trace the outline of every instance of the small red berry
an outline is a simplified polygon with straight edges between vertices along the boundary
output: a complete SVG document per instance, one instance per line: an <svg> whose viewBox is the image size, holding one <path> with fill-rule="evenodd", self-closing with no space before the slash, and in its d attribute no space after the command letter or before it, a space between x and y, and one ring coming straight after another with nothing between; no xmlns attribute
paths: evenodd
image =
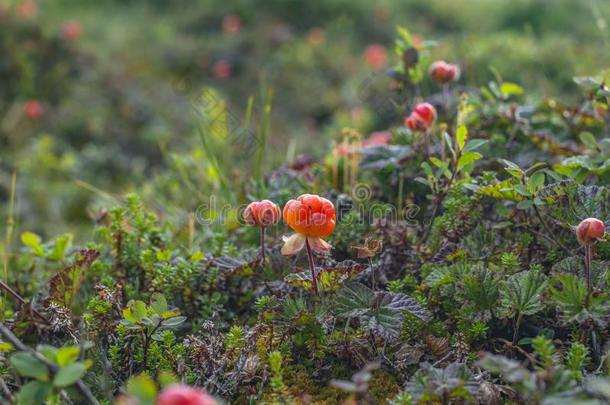
<svg viewBox="0 0 610 405"><path fill-rule="evenodd" d="M414 106L413 112L421 117L424 121L429 126L433 124L437 117L437 112L434 106L429 103L421 103Z"/></svg>
<svg viewBox="0 0 610 405"><path fill-rule="evenodd" d="M428 103L421 103L416 105L410 115L405 118L405 124L410 130L415 131L425 131L429 129L435 121L437 117L437 113L435 107Z"/></svg>
<svg viewBox="0 0 610 405"><path fill-rule="evenodd" d="M320 46L324 44L326 40L326 35L323 29L319 28L313 28L308 32L307 37L308 42L313 46L316 47Z"/></svg>
<svg viewBox="0 0 610 405"><path fill-rule="evenodd" d="M374 44L368 46L365 51L364 56L365 61L371 68L375 69L379 69L385 66L387 62L387 53L385 47L379 44Z"/></svg>
<svg viewBox="0 0 610 405"><path fill-rule="evenodd" d="M66 21L62 26L61 30L63 38L69 42L73 42L79 39L81 35L83 30L81 24L77 21Z"/></svg>
<svg viewBox="0 0 610 405"><path fill-rule="evenodd" d="M436 81L440 83L446 83L453 82L458 80L460 76L460 69L458 65L454 64L450 64L446 62L441 60L435 62L430 66L429 73L432 78Z"/></svg>
<svg viewBox="0 0 610 405"><path fill-rule="evenodd" d="M232 65L227 62L223 60L219 61L213 65L212 70L213 77L220 80L224 80L230 78L232 74Z"/></svg>
<svg viewBox="0 0 610 405"><path fill-rule="evenodd" d="M222 24L222 30L227 34L232 35L236 34L240 31L241 27L241 21L239 17L235 15L228 15L223 18Z"/></svg>
<svg viewBox="0 0 610 405"><path fill-rule="evenodd" d="M269 200L263 200L250 203L243 212L243 217L246 224L264 227L276 224L280 218L280 209L276 204Z"/></svg>
<svg viewBox="0 0 610 405"><path fill-rule="evenodd" d="M204 391L184 385L175 384L167 387L157 396L156 405L218 405L215 399Z"/></svg>
<svg viewBox="0 0 610 405"><path fill-rule="evenodd" d="M578 225L576 229L576 235L578 240L581 244L586 245L592 243L596 239L602 238L605 233L605 226L604 222L598 219L594 218L587 218Z"/></svg>
<svg viewBox="0 0 610 405"><path fill-rule="evenodd" d="M423 121L413 114L411 114L405 118L405 126L411 130L412 131L416 131L425 130Z"/></svg>
<svg viewBox="0 0 610 405"><path fill-rule="evenodd" d="M38 13L38 7L37 3L33 0L22 0L17 6L17 13L21 18L29 19L35 17Z"/></svg>
<svg viewBox="0 0 610 405"><path fill-rule="evenodd" d="M38 121L43 117L44 113L44 109L39 101L35 100L29 100L24 103L23 107L23 111L26 118L31 121Z"/></svg>
<svg viewBox="0 0 610 405"><path fill-rule="evenodd" d="M379 145L386 145L390 143L392 139L392 134L388 131L378 131L372 133L369 137L364 140L362 144L363 147Z"/></svg>

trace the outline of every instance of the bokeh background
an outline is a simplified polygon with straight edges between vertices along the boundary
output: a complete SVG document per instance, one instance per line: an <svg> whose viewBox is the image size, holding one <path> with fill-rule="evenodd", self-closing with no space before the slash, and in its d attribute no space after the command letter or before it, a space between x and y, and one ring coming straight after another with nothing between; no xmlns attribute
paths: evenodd
<svg viewBox="0 0 610 405"><path fill-rule="evenodd" d="M0 193L2 222L15 220L20 227L49 237L69 230L78 235L103 214L103 208L133 190L160 213L185 222L210 195L231 203L247 201L248 185L276 167L293 162L302 153L321 160L346 126L367 134L401 123L404 105L381 108L374 91L387 88L386 72L399 62L394 46L398 26L404 27L414 39L430 49L431 59L444 59L462 65L460 85L476 88L497 77L520 84L531 98L551 97L568 103L579 97L572 77L595 74L610 64L609 32L610 2L598 0L331 0L309 1L283 0L194 0L190 1L96 0L0 0ZM434 86L425 79L421 86Z"/></svg>

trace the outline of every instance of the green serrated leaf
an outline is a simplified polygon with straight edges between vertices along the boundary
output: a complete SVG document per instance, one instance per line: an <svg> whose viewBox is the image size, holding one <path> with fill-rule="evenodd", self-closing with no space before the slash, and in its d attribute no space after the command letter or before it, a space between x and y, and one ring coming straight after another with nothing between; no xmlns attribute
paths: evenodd
<svg viewBox="0 0 610 405"><path fill-rule="evenodd" d="M373 296L373 291L363 284L355 282L345 283L345 284L338 292L336 298L336 314L341 317L350 318L361 316L370 310L370 302Z"/></svg>
<svg viewBox="0 0 610 405"><path fill-rule="evenodd" d="M506 282L501 290L501 304L504 316L512 317L519 313L525 315L531 315L543 309L542 300L542 294L547 284L546 277L540 272L531 270L518 273L510 277Z"/></svg>

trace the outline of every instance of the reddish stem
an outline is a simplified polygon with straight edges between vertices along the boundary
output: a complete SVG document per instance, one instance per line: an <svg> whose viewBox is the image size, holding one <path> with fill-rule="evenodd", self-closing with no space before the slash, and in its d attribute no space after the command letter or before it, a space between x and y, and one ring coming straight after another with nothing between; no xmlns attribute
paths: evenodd
<svg viewBox="0 0 610 405"><path fill-rule="evenodd" d="M592 277L591 273L592 257L592 253L591 244L587 243L584 247L585 251L585 276L587 289L587 293L585 301L585 307L588 309L591 303L592 289Z"/></svg>
<svg viewBox="0 0 610 405"><path fill-rule="evenodd" d="M260 236L261 256L261 262L264 266L265 262L265 227L260 227Z"/></svg>
<svg viewBox="0 0 610 405"><path fill-rule="evenodd" d="M313 290L315 295L318 295L318 291L317 282L315 271L315 267L314 263L312 250L309 243L307 239L306 240L306 247L308 255L309 263L310 268L312 277L312 282Z"/></svg>

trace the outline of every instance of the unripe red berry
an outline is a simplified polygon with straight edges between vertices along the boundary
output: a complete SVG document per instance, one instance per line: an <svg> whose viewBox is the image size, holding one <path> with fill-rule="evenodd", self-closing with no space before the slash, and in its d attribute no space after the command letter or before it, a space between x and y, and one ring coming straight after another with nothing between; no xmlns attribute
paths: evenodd
<svg viewBox="0 0 610 405"><path fill-rule="evenodd" d="M362 144L363 147L381 145L386 145L391 143L392 138L392 134L388 131L378 131L372 133L369 137L364 140Z"/></svg>
<svg viewBox="0 0 610 405"><path fill-rule="evenodd" d="M594 218L587 218L578 225L576 229L576 235L578 240L581 244L586 245L591 243L597 239L601 238L605 233L605 226L604 222L598 219Z"/></svg>
<svg viewBox="0 0 610 405"><path fill-rule="evenodd" d="M269 200L263 200L250 203L243 212L243 217L245 222L250 225L264 227L276 224L280 218L280 209L276 204Z"/></svg>
<svg viewBox="0 0 610 405"><path fill-rule="evenodd" d="M39 101L35 100L30 100L25 102L23 106L23 110L25 117L29 120L34 121L38 121L43 117L44 113L44 109Z"/></svg>
<svg viewBox="0 0 610 405"><path fill-rule="evenodd" d="M156 405L218 405L215 399L204 391L184 385L175 384L164 389L157 398Z"/></svg>
<svg viewBox="0 0 610 405"><path fill-rule="evenodd" d="M447 83L459 80L460 73L460 69L458 65L454 64L450 64L446 62L441 60L435 62L430 66L429 73L432 78L436 81L440 83Z"/></svg>
<svg viewBox="0 0 610 405"><path fill-rule="evenodd" d="M387 62L387 53L385 47L379 44L374 44L367 47L364 54L364 58L366 62L371 68L375 69L379 69L385 66Z"/></svg>
<svg viewBox="0 0 610 405"><path fill-rule="evenodd" d="M425 131L429 129L435 121L437 117L437 113L435 107L428 103L420 103L415 106L412 112L405 120L405 126L406 126L413 131Z"/></svg>
<svg viewBox="0 0 610 405"><path fill-rule="evenodd" d="M241 21L239 17L235 15L229 15L225 16L222 22L222 28L223 32L228 33L226 34L232 35L236 34L240 31L241 27Z"/></svg>
<svg viewBox="0 0 610 405"><path fill-rule="evenodd" d="M415 106L413 112L423 119L427 125L432 125L437 117L437 112L434 106L429 103L420 103Z"/></svg>
<svg viewBox="0 0 610 405"><path fill-rule="evenodd" d="M33 0L23 0L18 4L16 9L19 16L23 18L28 19L35 17L38 13L38 7L37 3Z"/></svg>
<svg viewBox="0 0 610 405"><path fill-rule="evenodd" d="M82 28L81 24L77 21L68 21L62 25L61 31L64 39L70 42L73 42L79 39L82 33Z"/></svg>
<svg viewBox="0 0 610 405"><path fill-rule="evenodd" d="M219 80L224 80L230 78L232 74L232 68L231 64L226 61L222 60L213 65L212 70L213 77Z"/></svg>
<svg viewBox="0 0 610 405"><path fill-rule="evenodd" d="M425 123L417 114L411 113L410 115L405 118L405 126L408 128L412 131L425 131L426 127L427 127Z"/></svg>

